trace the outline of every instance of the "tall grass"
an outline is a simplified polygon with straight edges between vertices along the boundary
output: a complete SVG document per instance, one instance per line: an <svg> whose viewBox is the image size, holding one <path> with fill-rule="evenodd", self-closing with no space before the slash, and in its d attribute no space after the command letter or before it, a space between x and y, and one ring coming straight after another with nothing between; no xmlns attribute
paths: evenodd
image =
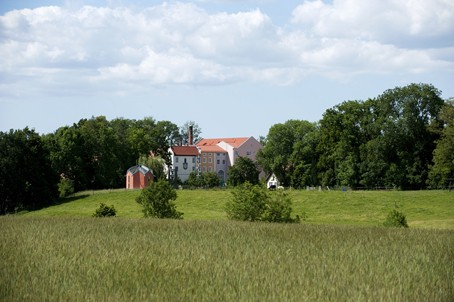
<svg viewBox="0 0 454 302"><path fill-rule="evenodd" d="M327 225L290 225L220 221L183 221L119 218L82 218L9 216L0 218L0 300L5 301L265 301L382 301L452 301L454 268L454 230L397 229Z"/></svg>

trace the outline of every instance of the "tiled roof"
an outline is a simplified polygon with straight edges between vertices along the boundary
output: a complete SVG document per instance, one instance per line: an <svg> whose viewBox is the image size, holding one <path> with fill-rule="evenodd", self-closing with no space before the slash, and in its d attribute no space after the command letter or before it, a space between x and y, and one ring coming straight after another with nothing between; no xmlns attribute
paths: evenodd
<svg viewBox="0 0 454 302"><path fill-rule="evenodd" d="M127 171L127 173L135 174L139 172L143 174L144 175L150 171L150 169L148 167L140 165L135 165L137 166L130 167Z"/></svg>
<svg viewBox="0 0 454 302"><path fill-rule="evenodd" d="M198 146L198 148L202 151L200 152L205 152L222 153L226 153L227 151L220 147L216 145L204 145L202 146Z"/></svg>
<svg viewBox="0 0 454 302"><path fill-rule="evenodd" d="M171 148L175 156L198 156L199 154L199 152L196 146L172 146Z"/></svg>
<svg viewBox="0 0 454 302"><path fill-rule="evenodd" d="M207 139L203 139L199 142L197 144L198 147L205 146L212 146L216 145L221 142L224 142L236 148L240 146L250 138L251 137L240 137L236 138L219 138Z"/></svg>

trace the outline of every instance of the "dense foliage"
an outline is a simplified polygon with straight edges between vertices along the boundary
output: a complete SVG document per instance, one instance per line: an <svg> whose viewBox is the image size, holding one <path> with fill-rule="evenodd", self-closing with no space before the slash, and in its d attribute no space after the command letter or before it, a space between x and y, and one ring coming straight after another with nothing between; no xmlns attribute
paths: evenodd
<svg viewBox="0 0 454 302"><path fill-rule="evenodd" d="M226 210L228 218L232 220L249 221L283 222L287 223L299 221L298 217L295 219L291 218L292 208L292 202L290 197L283 191L271 192L264 188L258 185L254 185L248 182L246 182L232 189L232 197L226 204Z"/></svg>
<svg viewBox="0 0 454 302"><path fill-rule="evenodd" d="M4 214L13 212L24 209L33 209L41 207L53 200L58 196L57 190L58 176L52 168L49 153L40 136L33 130L26 128L23 130L12 130L7 133L0 132L0 214Z"/></svg>
<svg viewBox="0 0 454 302"><path fill-rule="evenodd" d="M437 161L432 179L435 184L443 183L454 174L454 170L449 161L452 157L451 130L452 118L446 113L441 117L440 112L444 104L439 91L433 86L425 84L413 84L386 91L376 98L365 101L348 101L327 110L318 124L312 124L306 121L290 120L285 123L272 126L265 140L265 145L258 155L260 163L267 173L274 172L284 186L300 187L320 185L325 186L349 186L355 188L384 187L406 189L418 189L425 188L430 180L429 176L436 144L443 126L442 119L445 119L445 127L435 155ZM451 107L446 105L444 112L449 112Z"/></svg>
<svg viewBox="0 0 454 302"><path fill-rule="evenodd" d="M210 188L219 187L221 183L221 180L217 173L213 172L204 172L200 173L196 171L192 171L194 172L191 172L186 183L189 186L195 188Z"/></svg>
<svg viewBox="0 0 454 302"><path fill-rule="evenodd" d="M238 157L234 165L229 168L228 172L228 176L227 181L228 185L235 186L243 184L246 182L253 184L259 184L259 176L260 172L257 163L246 157Z"/></svg>
<svg viewBox="0 0 454 302"><path fill-rule="evenodd" d="M386 218L384 224L384 226L389 227L399 227L408 228L408 224L406 218L406 217L403 213L398 211L394 209L390 212L389 213Z"/></svg>
<svg viewBox="0 0 454 302"><path fill-rule="evenodd" d="M151 182L147 187L143 189L139 196L136 199L137 202L143 206L143 212L145 217L164 218L169 218L178 219L182 218L183 214L177 210L174 202L177 198L177 194L174 188L170 185L168 181L161 179L156 182Z"/></svg>
<svg viewBox="0 0 454 302"><path fill-rule="evenodd" d="M113 205L109 206L103 203L102 202L98 208L97 208L95 212L92 216L95 217L111 217L116 216L116 210Z"/></svg>

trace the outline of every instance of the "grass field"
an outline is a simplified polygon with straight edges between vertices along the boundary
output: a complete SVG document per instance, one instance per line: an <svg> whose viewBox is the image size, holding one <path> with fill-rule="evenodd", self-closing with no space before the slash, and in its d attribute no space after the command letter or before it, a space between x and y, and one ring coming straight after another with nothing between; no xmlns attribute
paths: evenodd
<svg viewBox="0 0 454 302"><path fill-rule="evenodd" d="M6 216L0 218L0 301L7 301L398 301L451 301L454 296L454 230L402 229L375 227L333 225L244 223L227 221L187 220L180 221L131 218L91 218Z"/></svg>
<svg viewBox="0 0 454 302"><path fill-rule="evenodd" d="M318 224L340 224L372 226L381 225L389 211L396 207L406 215L410 227L446 229L454 229L454 192L442 191L350 191L346 192L336 191L302 191L295 190L287 192L291 195L293 201L294 215L307 216L305 223ZM141 206L135 202L135 197L139 195L140 191L112 190L114 191L90 191L78 193L75 197L63 200L61 204L53 206L37 211L23 214L27 216L56 216L87 217L92 215L101 202L116 207L118 217L142 218ZM229 190L179 190L176 203L178 210L184 213L184 220L226 220L225 204L231 195Z"/></svg>
<svg viewBox="0 0 454 302"><path fill-rule="evenodd" d="M454 296L454 192L440 191L350 191L346 192L288 191L293 200L294 215L298 214L307 218L299 224L244 223L227 220L224 208L231 195L229 190L178 190L177 209L184 213L184 220L162 220L142 218L141 206L134 201L141 191L112 190L108 191L82 192L55 205L36 211L0 217L0 301L452 301ZM396 207L406 215L410 229L385 228L381 226L388 212ZM118 218L91 218L100 203L114 205L118 212Z"/></svg>

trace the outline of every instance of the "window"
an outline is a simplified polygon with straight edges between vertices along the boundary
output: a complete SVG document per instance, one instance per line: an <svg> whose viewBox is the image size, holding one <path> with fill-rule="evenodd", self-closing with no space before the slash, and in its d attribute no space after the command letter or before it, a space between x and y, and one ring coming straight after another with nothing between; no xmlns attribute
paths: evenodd
<svg viewBox="0 0 454 302"><path fill-rule="evenodd" d="M220 160L218 158L217 162L218 166L220 164Z"/></svg>
<svg viewBox="0 0 454 302"><path fill-rule="evenodd" d="M209 153L208 156L211 157L212 155L212 153Z"/></svg>
<svg viewBox="0 0 454 302"><path fill-rule="evenodd" d="M193 166L192 169L192 171L195 171L195 166Z"/></svg>
<svg viewBox="0 0 454 302"><path fill-rule="evenodd" d="M221 162L224 164L227 162L224 160Z"/></svg>
<svg viewBox="0 0 454 302"><path fill-rule="evenodd" d="M246 153L248 156L252 154L252 152L251 151L247 151Z"/></svg>
<svg viewBox="0 0 454 302"><path fill-rule="evenodd" d="M207 153L202 153L202 157L203 155L205 158L206 154Z"/></svg>
<svg viewBox="0 0 454 302"><path fill-rule="evenodd" d="M203 158L202 161L204 163L206 163L206 158Z"/></svg>
<svg viewBox="0 0 454 302"><path fill-rule="evenodd" d="M179 161L179 157L175 157L175 162L178 163Z"/></svg>
<svg viewBox="0 0 454 302"><path fill-rule="evenodd" d="M212 172L212 167L209 167L208 170L210 172Z"/></svg>
<svg viewBox="0 0 454 302"><path fill-rule="evenodd" d="M202 171L205 172L206 172L206 167L202 167Z"/></svg>
<svg viewBox="0 0 454 302"><path fill-rule="evenodd" d="M208 163L212 163L212 158L210 156L208 159Z"/></svg>
<svg viewBox="0 0 454 302"><path fill-rule="evenodd" d="M220 153L217 153L218 158L220 155Z"/></svg>
<svg viewBox="0 0 454 302"><path fill-rule="evenodd" d="M195 163L196 162L196 158L194 156L192 159L192 163Z"/></svg>

